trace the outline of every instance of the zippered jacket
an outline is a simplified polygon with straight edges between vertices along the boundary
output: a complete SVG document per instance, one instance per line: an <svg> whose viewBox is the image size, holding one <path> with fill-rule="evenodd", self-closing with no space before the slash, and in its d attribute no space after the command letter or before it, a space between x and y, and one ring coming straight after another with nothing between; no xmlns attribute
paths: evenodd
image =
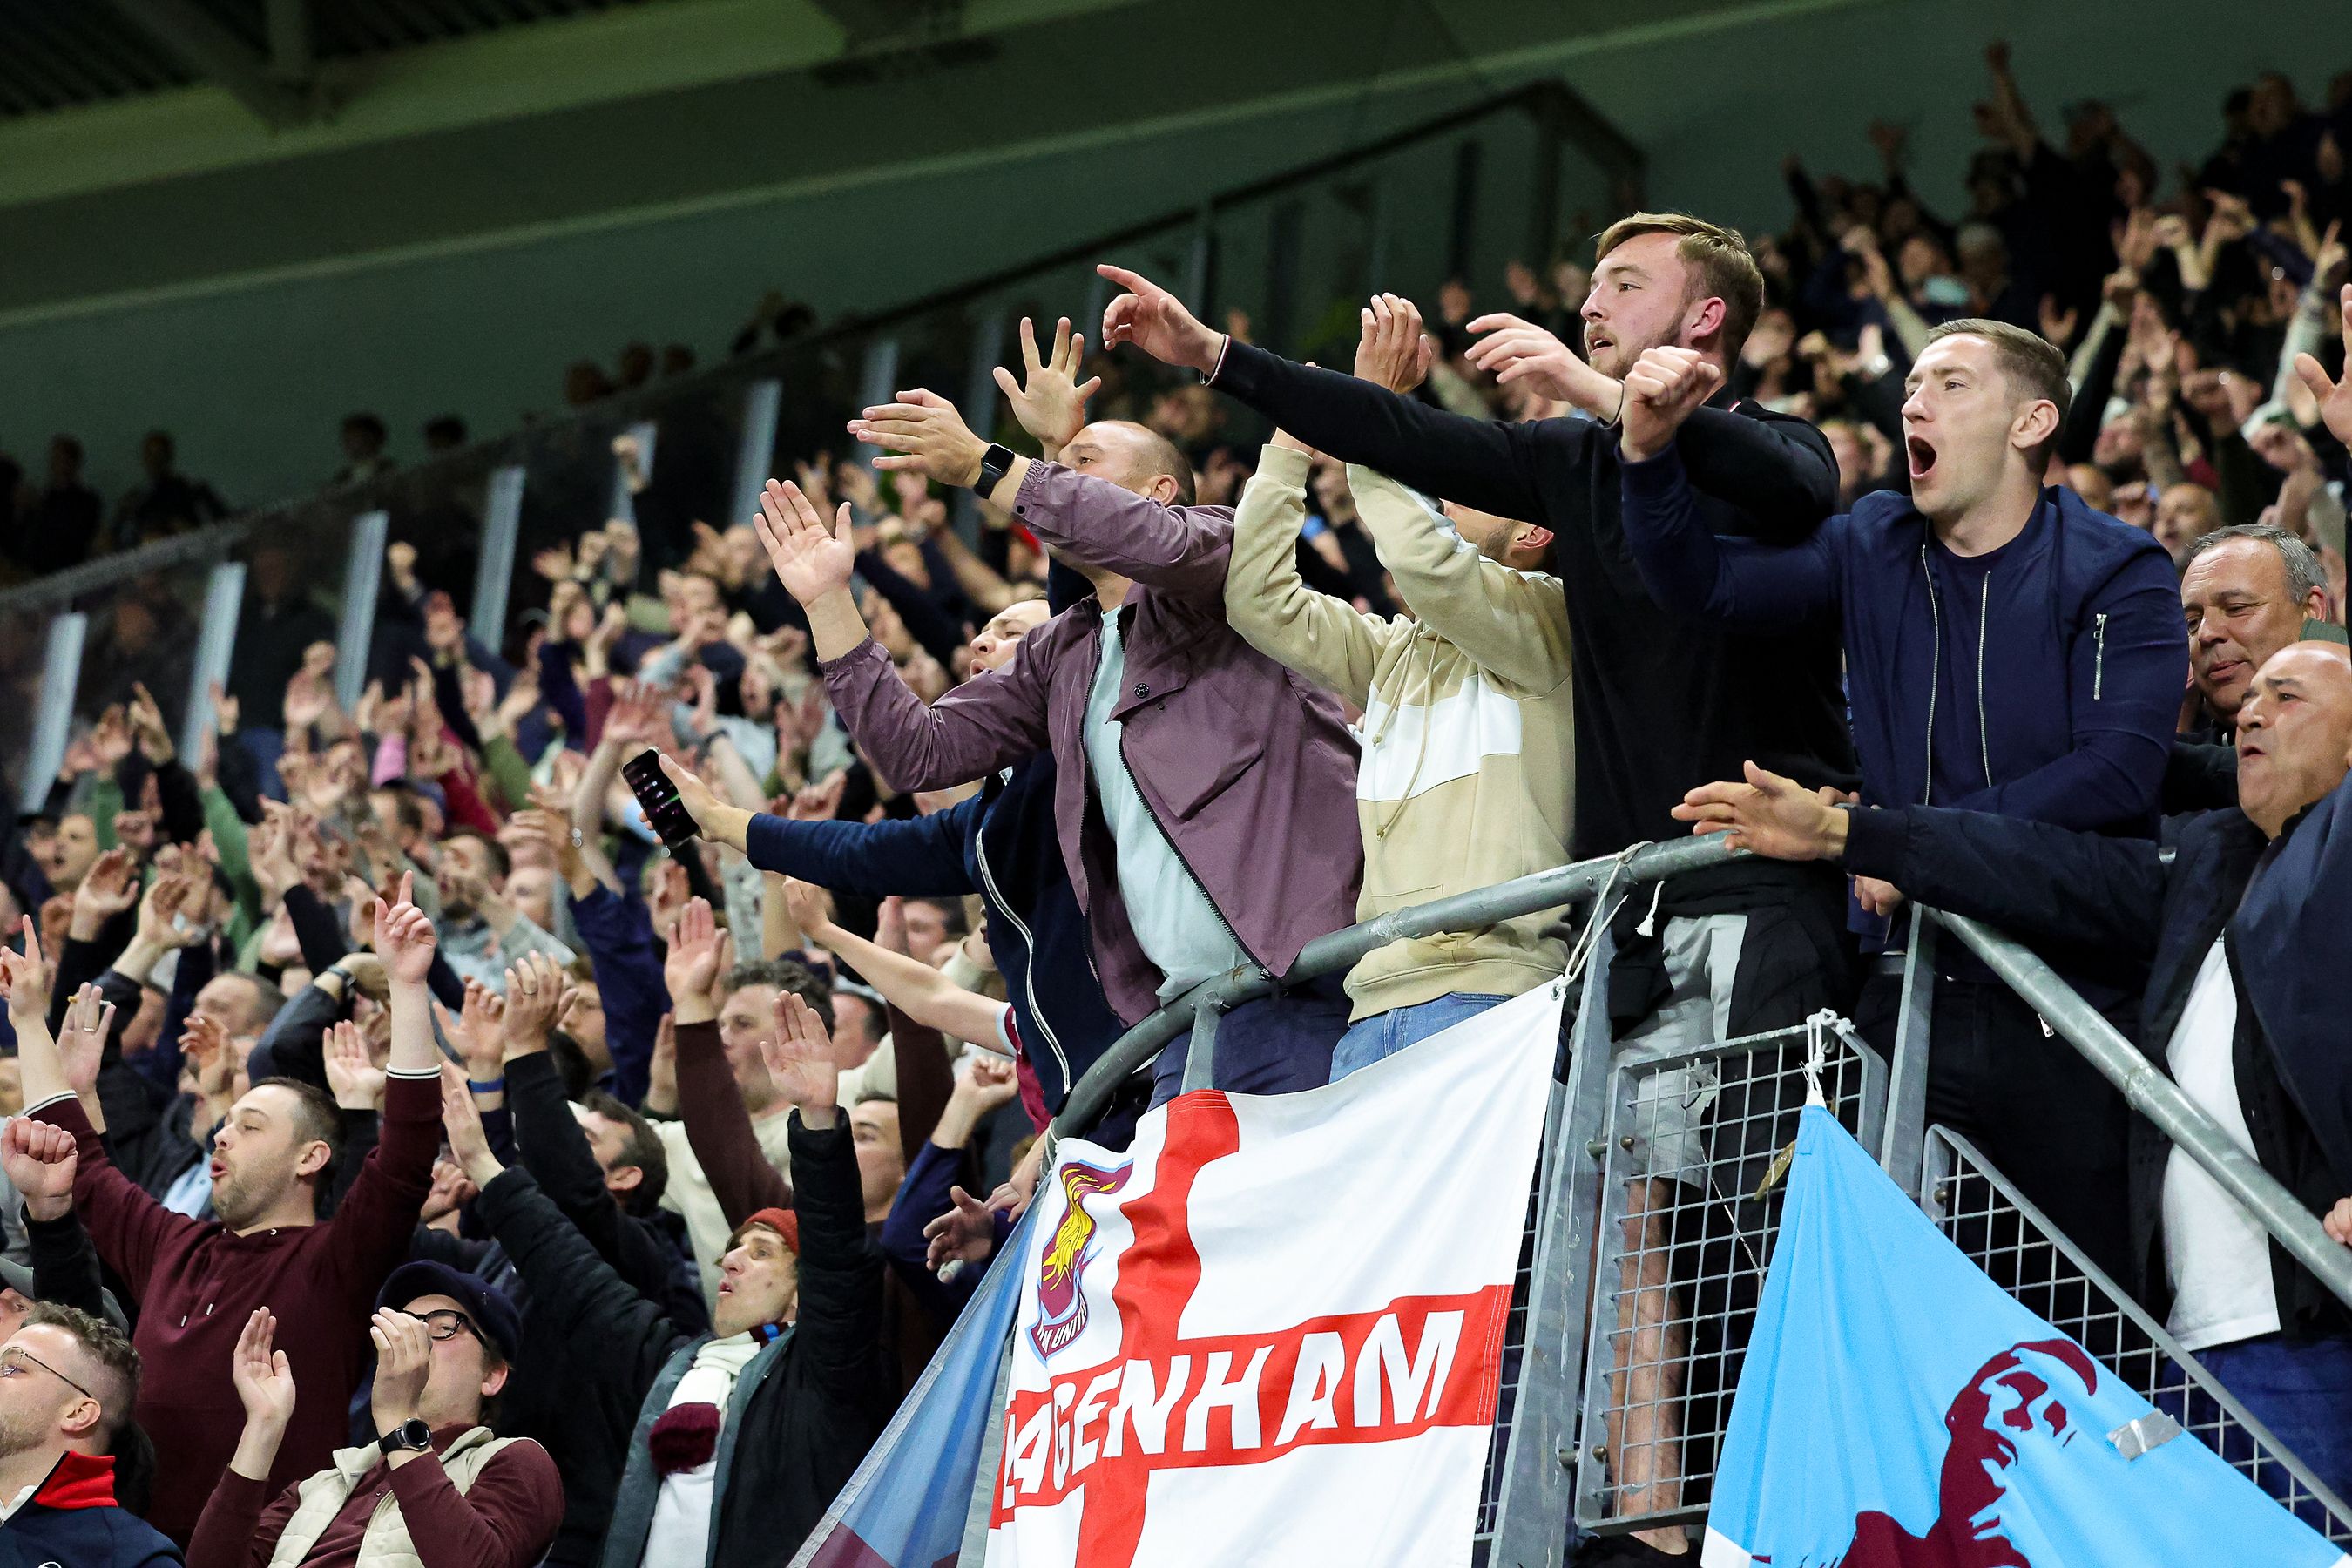
<svg viewBox="0 0 2352 1568"><path fill-rule="evenodd" d="M1040 752L991 778L981 794L929 816L877 822L794 821L765 814L754 815L746 837L748 858L758 868L868 898L982 896L989 914L989 945L1014 1011L1017 1032L1048 1110L1058 1113L1075 1082L1124 1030L1097 979L1087 950L1086 924L1062 858L1055 824L1055 762Z"/></svg>
<svg viewBox="0 0 2352 1568"><path fill-rule="evenodd" d="M1013 508L1016 520L1051 547L1134 582L1123 610L1127 685L1110 716L1121 721L1124 759L1142 799L1242 948L1277 976L1288 973L1307 941L1352 922L1363 858L1353 811L1357 750L1334 698L1310 689L1227 626L1222 603L1233 529L1229 509L1165 506L1050 462L1032 462ZM872 639L822 667L835 710L877 769L900 790L940 788L983 777L1042 751L1055 758L1055 824L1106 997L1127 1024L1155 1011L1162 977L1136 942L1119 893L1113 845L1087 766L1084 719L1102 644L1100 607L1088 598L1025 637L1009 666L979 675L927 708Z"/></svg>
<svg viewBox="0 0 2352 1568"><path fill-rule="evenodd" d="M1972 597L1948 580L1927 520L1902 493L1874 492L1796 545L1775 546L1708 533L1698 516L1679 453L1672 447L1654 459L1623 467L1623 524L1639 568L1662 605L1713 621L1756 629L1827 624L1842 627L1852 723L1865 805L1937 805L2127 837L2151 837L2189 666L2176 575L2168 554L2149 534L2091 509L2069 489L2045 488L2032 516ZM1968 763L1985 782L1959 797L1928 799L1934 761L1930 743L1937 690L1957 691L1979 745ZM1975 633L1972 668L1954 668L1964 617Z"/></svg>

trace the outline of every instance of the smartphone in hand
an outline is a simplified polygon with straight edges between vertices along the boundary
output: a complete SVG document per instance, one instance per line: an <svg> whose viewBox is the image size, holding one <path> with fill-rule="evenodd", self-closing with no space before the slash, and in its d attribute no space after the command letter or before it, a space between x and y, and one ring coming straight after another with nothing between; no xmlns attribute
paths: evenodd
<svg viewBox="0 0 2352 1568"><path fill-rule="evenodd" d="M674 784L661 768L658 753L649 747L626 762L622 768L623 776L636 798L647 820L666 846L675 850L698 836L698 828Z"/></svg>

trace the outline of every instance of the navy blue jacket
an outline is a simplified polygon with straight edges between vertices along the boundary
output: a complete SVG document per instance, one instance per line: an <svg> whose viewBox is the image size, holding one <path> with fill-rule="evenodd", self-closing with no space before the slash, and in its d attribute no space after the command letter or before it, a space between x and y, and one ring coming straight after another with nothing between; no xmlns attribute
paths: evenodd
<svg viewBox="0 0 2352 1568"><path fill-rule="evenodd" d="M68 1565L72 1568L173 1568L183 1561L179 1549L157 1530L115 1503L112 1481L115 1460L66 1453L22 1509L0 1524L0 1568L46 1568L49 1565Z"/></svg>
<svg viewBox="0 0 2352 1568"><path fill-rule="evenodd" d="M2047 488L2022 533L2000 551L1977 600L1959 591L1925 517L1899 492L1874 492L1795 545L1711 535L1703 526L1678 453L1671 447L1654 460L1622 468L1624 528L1643 578L1661 604L1725 624L1757 630L1832 623L1842 626L1853 731L1865 805L1937 805L2131 837L2150 837L2187 677L2187 647L2172 563L2152 536L2090 509L2069 489ZM1954 758L1937 765L1930 739L1937 690L1958 693L1961 732L1976 740L1958 763L1974 786L1960 795L1933 789L1934 776L1952 777ZM1971 642L1978 651L1973 670L1945 668Z"/></svg>
<svg viewBox="0 0 2352 1568"><path fill-rule="evenodd" d="M2161 1070L2208 951L2222 939L2240 1004L2231 1059L2239 1100L2258 1163L2317 1215L2352 1190L2352 1077L2342 1048L2342 977L2352 962L2352 872L2341 821L2352 806L2347 785L2298 818L2273 844L2236 808L2180 817L2169 862L2155 842L2111 838L1985 814L1916 807L1853 813L1843 868L1891 880L1921 902L1996 924L2062 969L2071 962L2142 989L2137 1046ZM2129 1122L2126 1187L2133 1260L2141 1277L2123 1282L2161 1318L2170 1293L2159 1243L2163 1180L2171 1143L2137 1112ZM2284 1332L2301 1338L2352 1330L2352 1316L2319 1281L2273 1242L2271 1266Z"/></svg>
<svg viewBox="0 0 2352 1568"><path fill-rule="evenodd" d="M1058 1113L1073 1084L1125 1029L1107 1002L1091 961L1086 919L1071 887L1055 825L1055 759L1039 752L987 782L982 793L944 812L907 820L796 822L763 814L755 816L745 837L749 858L758 868L861 896L951 897L979 892L988 908L990 949L1005 980L1021 1041L1048 1107Z"/></svg>

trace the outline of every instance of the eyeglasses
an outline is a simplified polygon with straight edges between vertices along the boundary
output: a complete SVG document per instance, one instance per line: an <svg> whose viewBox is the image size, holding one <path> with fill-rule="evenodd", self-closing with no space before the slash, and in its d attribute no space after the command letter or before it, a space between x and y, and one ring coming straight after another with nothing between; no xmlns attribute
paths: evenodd
<svg viewBox="0 0 2352 1568"><path fill-rule="evenodd" d="M47 1373L85 1397L104 1405L89 1390L19 1347L12 1345L0 1350L0 1378L11 1378L21 1374L27 1365Z"/></svg>
<svg viewBox="0 0 2352 1568"><path fill-rule="evenodd" d="M441 1309L414 1315L425 1325L428 1335L434 1341L444 1342L453 1339L461 1331L471 1334L478 1342L487 1343L480 1331L465 1312L453 1309Z"/></svg>

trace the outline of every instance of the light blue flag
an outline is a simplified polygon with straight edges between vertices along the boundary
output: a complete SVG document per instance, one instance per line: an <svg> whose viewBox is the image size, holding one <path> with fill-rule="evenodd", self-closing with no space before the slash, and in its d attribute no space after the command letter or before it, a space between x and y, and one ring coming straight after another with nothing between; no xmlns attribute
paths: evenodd
<svg viewBox="0 0 2352 1568"><path fill-rule="evenodd" d="M2192 1436L2178 1433L2142 1396L1990 1280L1952 1245L1824 1110L1804 1110L1780 1227L1718 1467L1702 1562L1710 1568L2147 1568L2247 1563L2276 1568L2321 1568L2347 1561L2339 1552Z"/></svg>
<svg viewBox="0 0 2352 1568"><path fill-rule="evenodd" d="M992 1415L996 1382L1020 1298L1020 1270L1008 1261L1023 1257L1033 1205L994 1255L999 1267L991 1268L892 1420L792 1563L794 1568L950 1568L960 1552L966 1520L976 1489L978 1467Z"/></svg>

